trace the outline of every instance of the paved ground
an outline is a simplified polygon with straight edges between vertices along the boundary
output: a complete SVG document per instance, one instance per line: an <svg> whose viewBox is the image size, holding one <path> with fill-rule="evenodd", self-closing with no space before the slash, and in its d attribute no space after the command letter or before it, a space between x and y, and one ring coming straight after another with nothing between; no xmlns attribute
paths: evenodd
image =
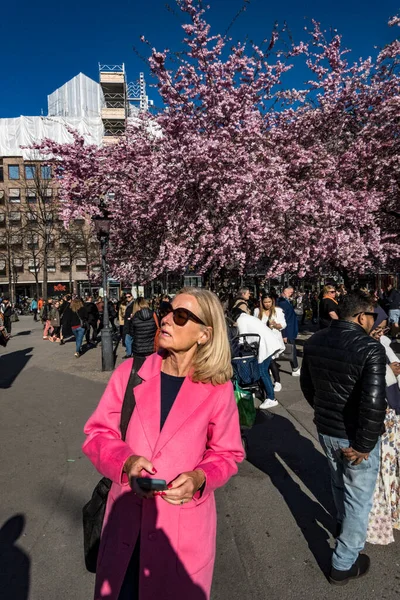
<svg viewBox="0 0 400 600"><path fill-rule="evenodd" d="M27 316L14 326L14 336L0 359L0 454L0 479L2 483L0 510L0 597L4 600L91 600L94 577L84 570L82 558L81 509L99 477L81 453L82 425L97 403L109 376L100 372L100 349L90 351L78 360L74 356L74 345L69 343L62 347L41 340L41 328ZM387 547L367 547L373 563L370 575L363 581L353 582L345 588L331 589L324 575L329 562L334 522L330 515L332 508L326 462L317 443L311 410L301 396L298 379L283 373L283 391L279 394L280 406L269 413L260 413L255 426L248 434L248 459L240 468L239 474L218 494L219 530L217 559L212 600L314 600L395 599L400 598L400 535L396 536L397 543Z"/></svg>

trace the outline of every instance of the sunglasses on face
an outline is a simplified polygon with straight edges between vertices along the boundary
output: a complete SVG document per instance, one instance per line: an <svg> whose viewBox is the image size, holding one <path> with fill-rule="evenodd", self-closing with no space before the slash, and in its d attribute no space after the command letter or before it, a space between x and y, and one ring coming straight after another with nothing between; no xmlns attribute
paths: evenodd
<svg viewBox="0 0 400 600"><path fill-rule="evenodd" d="M202 325L206 325L203 321L188 309L181 307L174 309L171 304L166 304L160 312L161 319L173 312L173 320L175 324L181 327L186 325L189 320Z"/></svg>
<svg viewBox="0 0 400 600"><path fill-rule="evenodd" d="M378 315L378 313L376 312L369 312L361 311L357 313L352 316L354 317L358 316L362 314L369 316L373 316L375 319Z"/></svg>

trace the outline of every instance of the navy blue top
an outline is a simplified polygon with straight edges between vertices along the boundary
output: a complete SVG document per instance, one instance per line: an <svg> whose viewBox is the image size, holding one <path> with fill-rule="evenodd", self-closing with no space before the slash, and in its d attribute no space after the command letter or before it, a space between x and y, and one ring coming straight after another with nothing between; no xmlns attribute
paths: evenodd
<svg viewBox="0 0 400 600"><path fill-rule="evenodd" d="M281 296L277 299L277 304L284 312L285 318L287 325L285 329L281 330L281 335L289 340L295 340L298 334L298 323L297 316L291 303L285 297Z"/></svg>
<svg viewBox="0 0 400 600"><path fill-rule="evenodd" d="M178 377L167 374L161 372L161 414L160 431L161 431L182 385L186 377Z"/></svg>

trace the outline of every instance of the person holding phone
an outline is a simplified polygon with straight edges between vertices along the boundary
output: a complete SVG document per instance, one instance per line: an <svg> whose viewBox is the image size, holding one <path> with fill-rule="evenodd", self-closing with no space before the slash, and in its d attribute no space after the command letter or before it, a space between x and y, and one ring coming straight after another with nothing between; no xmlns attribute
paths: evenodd
<svg viewBox="0 0 400 600"><path fill-rule="evenodd" d="M176 600L186 600L191 597L188 581L200 588L205 600L209 599L215 558L216 528L215 489L225 484L237 471L237 463L244 459L237 409L233 391L231 359L224 313L218 297L210 291L196 288L184 288L171 302L164 305L161 314L160 350L146 359L138 373L142 381L134 390L136 404L123 442L119 428L122 404L132 367L131 359L116 369L97 408L85 426L86 440L82 449L98 470L113 481L108 498L99 553L95 591L95 600L105 597L103 586L107 582L107 600L170 598ZM164 539L168 540L173 552L165 551ZM157 531L152 527L157 514Z"/></svg>

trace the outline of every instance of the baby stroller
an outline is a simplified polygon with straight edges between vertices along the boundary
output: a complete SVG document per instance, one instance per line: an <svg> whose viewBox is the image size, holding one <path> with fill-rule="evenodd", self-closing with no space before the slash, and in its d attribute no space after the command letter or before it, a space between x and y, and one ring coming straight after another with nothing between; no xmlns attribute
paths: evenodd
<svg viewBox="0 0 400 600"><path fill-rule="evenodd" d="M242 444L247 454L248 445L246 434L246 430L254 425L256 414L253 395L257 395L262 401L266 398L263 385L261 381L258 363L258 356L261 337L257 334L240 334L230 339L232 352L233 382L235 390L235 395L238 407L242 438Z"/></svg>
<svg viewBox="0 0 400 600"><path fill-rule="evenodd" d="M231 340L232 364L234 375L234 383L238 384L242 390L248 391L255 395L263 401L265 397L264 387L261 380L258 363L258 357L261 338L259 334L239 334Z"/></svg>

